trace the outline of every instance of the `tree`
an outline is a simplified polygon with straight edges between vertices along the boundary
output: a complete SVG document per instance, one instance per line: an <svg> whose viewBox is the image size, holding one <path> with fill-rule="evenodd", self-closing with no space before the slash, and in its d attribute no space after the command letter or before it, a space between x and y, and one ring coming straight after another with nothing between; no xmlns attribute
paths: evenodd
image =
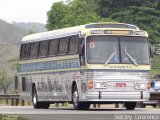
<svg viewBox="0 0 160 120"><path fill-rule="evenodd" d="M160 0L157 4L157 5L156 9L160 11Z"/></svg>
<svg viewBox="0 0 160 120"><path fill-rule="evenodd" d="M47 13L48 17L47 26L46 26L48 30L59 29L57 28L62 28L64 24L62 21L63 21L63 19L67 13L68 11L68 7L70 7L66 5L61 2L57 2L59 3L54 3L51 8L51 10Z"/></svg>
<svg viewBox="0 0 160 120"><path fill-rule="evenodd" d="M48 17L47 26L48 30L58 29L61 28L74 26L88 23L92 22L96 22L100 20L101 19L97 14L95 11L96 7L96 4L93 2L96 2L96 0L88 1L90 0L74 0L70 5L66 5L61 2L53 4L50 11L47 13Z"/></svg>
<svg viewBox="0 0 160 120"><path fill-rule="evenodd" d="M65 16L64 21L64 22L67 21L70 23L67 23L70 25L68 26L73 26L80 25L88 23L95 22L99 21L101 18L96 14L98 13L94 12L96 7L95 4L92 3L94 0L91 2L91 0L89 5L87 0L76 0L74 1L73 1L70 7L70 11L68 15ZM73 22L71 22L68 21L72 21Z"/></svg>
<svg viewBox="0 0 160 120"><path fill-rule="evenodd" d="M150 42L154 44L160 44L160 12L159 8L160 4L159 0L107 0L73 0L69 5L65 5L62 3L57 3L53 4L51 9L48 13L48 19L47 26L48 30L50 30L68 27L85 24L90 23L99 22L104 21L102 22L115 21L124 23L128 23L136 25L141 29L146 31L149 33L151 40Z"/></svg>
<svg viewBox="0 0 160 120"><path fill-rule="evenodd" d="M12 78L10 74L9 75L8 70L2 69L0 71L0 89L4 92L2 93L7 94L9 86L13 83L11 82L13 82L11 78Z"/></svg>
<svg viewBox="0 0 160 120"><path fill-rule="evenodd" d="M155 5L156 3L158 8L157 0L152 1L150 0L99 0L98 5L97 14L102 18L110 18L116 21L124 23L128 23L137 25L139 28L148 32L151 39L150 43L151 42L153 44L160 44L160 20L159 15L160 17L160 11L156 10Z"/></svg>
<svg viewBox="0 0 160 120"><path fill-rule="evenodd" d="M19 61L18 57L15 57L10 59L6 62L8 62L10 71L12 71L13 74L17 74L17 72L19 69Z"/></svg>

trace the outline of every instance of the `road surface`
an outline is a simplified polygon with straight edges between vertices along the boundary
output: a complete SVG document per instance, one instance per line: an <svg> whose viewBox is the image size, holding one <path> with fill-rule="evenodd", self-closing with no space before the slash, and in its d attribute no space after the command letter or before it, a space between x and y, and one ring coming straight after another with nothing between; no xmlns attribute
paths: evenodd
<svg viewBox="0 0 160 120"><path fill-rule="evenodd" d="M160 118L160 109L154 109L150 107L148 108L136 108L136 109L132 111L128 111L124 108L106 108L96 109L84 110L76 111L78 110L73 110L73 108L57 108L51 107L48 109L32 109L34 108L30 106L25 107L15 106L16 107L6 106L0 106L0 114L5 115L5 114L22 116L23 117L28 119L29 120L153 120L159 120Z"/></svg>

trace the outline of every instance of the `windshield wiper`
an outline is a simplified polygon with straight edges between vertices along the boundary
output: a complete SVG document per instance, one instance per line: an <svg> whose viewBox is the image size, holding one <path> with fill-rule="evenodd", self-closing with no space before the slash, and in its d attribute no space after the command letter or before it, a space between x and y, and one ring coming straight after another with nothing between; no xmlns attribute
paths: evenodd
<svg viewBox="0 0 160 120"><path fill-rule="evenodd" d="M106 61L104 65L107 65L110 61L116 54L116 48L114 46L114 51Z"/></svg>
<svg viewBox="0 0 160 120"><path fill-rule="evenodd" d="M138 65L136 61L127 51L126 46L124 49L125 53L127 56L131 61L132 62L137 66Z"/></svg>

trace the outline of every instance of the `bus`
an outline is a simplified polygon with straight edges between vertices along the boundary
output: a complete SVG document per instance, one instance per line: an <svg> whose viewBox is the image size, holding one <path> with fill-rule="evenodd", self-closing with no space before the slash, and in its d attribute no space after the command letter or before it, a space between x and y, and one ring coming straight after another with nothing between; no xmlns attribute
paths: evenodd
<svg viewBox="0 0 160 120"><path fill-rule="evenodd" d="M136 106L136 102L148 101L150 96L150 71L151 67L150 60L151 53L150 50L148 34L146 31L140 30L137 26L123 23L92 23L83 25L34 34L24 37L21 42L19 73L19 81L20 97L25 100L32 100L34 108L49 108L50 104L67 102L73 104L74 109L78 110L83 109L89 109L91 104L102 104L123 103L127 110L134 110Z"/></svg>

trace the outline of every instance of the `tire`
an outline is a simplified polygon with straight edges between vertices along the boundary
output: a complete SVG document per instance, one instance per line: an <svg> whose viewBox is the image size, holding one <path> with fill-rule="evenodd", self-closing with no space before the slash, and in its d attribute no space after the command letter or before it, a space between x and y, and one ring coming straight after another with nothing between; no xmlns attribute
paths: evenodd
<svg viewBox="0 0 160 120"><path fill-rule="evenodd" d="M125 106L127 110L134 110L136 106L136 102L125 102Z"/></svg>
<svg viewBox="0 0 160 120"><path fill-rule="evenodd" d="M145 105L144 103L142 108L146 108L146 103Z"/></svg>
<svg viewBox="0 0 160 120"><path fill-rule="evenodd" d="M79 102L79 95L78 90L76 84L73 88L72 95L73 105L74 109L79 110L85 110L89 109L90 105L88 102Z"/></svg>
<svg viewBox="0 0 160 120"><path fill-rule="evenodd" d="M50 105L50 103L46 102L40 102L42 110L43 109L48 109Z"/></svg>
<svg viewBox="0 0 160 120"><path fill-rule="evenodd" d="M156 104L151 106L153 106L153 108L155 108L158 106Z"/></svg>
<svg viewBox="0 0 160 120"><path fill-rule="evenodd" d="M142 103L140 103L140 108L146 108L146 103L145 105L142 101Z"/></svg>
<svg viewBox="0 0 160 120"><path fill-rule="evenodd" d="M37 91L35 86L33 86L32 93L32 99L33 107L36 109L40 109L40 108L44 109L48 109L50 105L48 102L38 102L38 98Z"/></svg>

